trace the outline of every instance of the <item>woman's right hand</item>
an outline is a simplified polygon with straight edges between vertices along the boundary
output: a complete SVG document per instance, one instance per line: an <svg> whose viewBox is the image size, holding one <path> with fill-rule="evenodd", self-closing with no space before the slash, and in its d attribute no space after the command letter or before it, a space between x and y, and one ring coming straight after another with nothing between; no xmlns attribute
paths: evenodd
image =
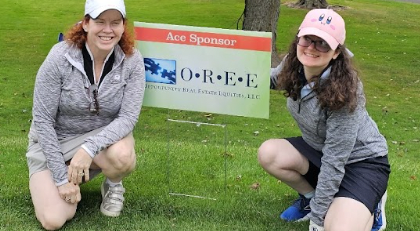
<svg viewBox="0 0 420 231"><path fill-rule="evenodd" d="M60 197L68 203L73 203L71 204L78 203L81 199L80 189L79 185L74 184L70 182L63 185L59 186L58 185L58 189Z"/></svg>

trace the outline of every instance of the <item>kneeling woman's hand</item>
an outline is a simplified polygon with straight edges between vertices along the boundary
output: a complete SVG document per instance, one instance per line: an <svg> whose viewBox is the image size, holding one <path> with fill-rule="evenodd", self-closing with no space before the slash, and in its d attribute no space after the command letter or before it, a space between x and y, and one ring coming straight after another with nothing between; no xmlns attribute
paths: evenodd
<svg viewBox="0 0 420 231"><path fill-rule="evenodd" d="M81 198L80 189L79 185L74 184L70 182L68 183L67 183L58 187L58 189L60 197L68 203L72 203L72 204L80 202Z"/></svg>
<svg viewBox="0 0 420 231"><path fill-rule="evenodd" d="M91 156L82 148L80 148L73 157L70 162L70 164L68 167L68 180L73 183L76 184L81 184L83 181L83 176L85 180L85 181L89 181L89 169L91 165L93 160Z"/></svg>

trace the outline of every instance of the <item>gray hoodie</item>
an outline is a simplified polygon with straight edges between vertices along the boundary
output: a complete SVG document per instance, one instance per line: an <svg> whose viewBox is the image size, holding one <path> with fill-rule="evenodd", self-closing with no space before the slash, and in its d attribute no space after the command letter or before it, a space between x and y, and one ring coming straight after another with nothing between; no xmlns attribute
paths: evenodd
<svg viewBox="0 0 420 231"><path fill-rule="evenodd" d="M132 131L138 119L143 99L145 84L145 76L143 58L137 50L130 56L126 56L118 45L114 47L115 59L112 69L105 77L98 90L99 114L92 114L89 110L89 105L93 99L89 92L90 82L84 70L82 50L65 42L54 45L37 73L35 84L33 104L33 122L29 134L29 138L40 144L47 161L47 166L51 171L55 182L57 186L67 183L67 167L64 161L63 154L60 149L59 140L68 137L83 134L98 128L105 127L97 135L87 138L83 146L92 157L102 150L125 137Z"/></svg>
<svg viewBox="0 0 420 231"><path fill-rule="evenodd" d="M308 84L302 90L302 98L295 101L289 97L287 100L287 108L297 123L302 133L302 137L310 146L319 151L322 151L321 166L314 198L310 201L311 212L308 217L317 224L322 224L328 209L334 197L338 190L345 173L345 165L362 161L369 158L373 158L387 155L388 151L386 140L380 133L376 124L369 115L365 106L366 101L364 96L362 83L359 82L357 91L358 97L358 103L354 112L350 112L344 108L337 111L332 111L320 108L315 92L311 91ZM328 68L320 78L328 78L330 72ZM271 78L277 78L274 69ZM276 72L280 73L281 67L280 65Z"/></svg>

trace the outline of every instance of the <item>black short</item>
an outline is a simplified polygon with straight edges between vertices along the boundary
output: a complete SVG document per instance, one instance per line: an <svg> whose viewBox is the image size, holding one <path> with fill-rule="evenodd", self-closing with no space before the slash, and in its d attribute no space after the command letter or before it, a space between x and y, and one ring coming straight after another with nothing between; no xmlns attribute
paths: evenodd
<svg viewBox="0 0 420 231"><path fill-rule="evenodd" d="M345 174L341 183L339 190L335 196L336 197L346 197L354 199L364 204L372 213L381 199L387 188L390 171L390 167L387 156L372 158L346 165L345 168ZM315 188L317 184L318 176L320 170L321 162L322 152L315 150L300 137L293 137L291 138L286 138L297 150L309 160L309 170L304 176L307 181Z"/></svg>

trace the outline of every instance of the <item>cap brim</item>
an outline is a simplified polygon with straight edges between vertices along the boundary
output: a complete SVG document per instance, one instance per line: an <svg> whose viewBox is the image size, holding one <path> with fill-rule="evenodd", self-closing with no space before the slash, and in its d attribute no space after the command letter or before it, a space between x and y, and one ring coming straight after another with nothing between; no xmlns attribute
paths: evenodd
<svg viewBox="0 0 420 231"><path fill-rule="evenodd" d="M105 7L99 8L89 13L87 14L89 14L91 18L95 19L102 13L107 10L112 10L110 9L118 10L121 14L124 19L125 17L124 13L120 11L117 7L113 7L107 6Z"/></svg>
<svg viewBox="0 0 420 231"><path fill-rule="evenodd" d="M313 35L319 37L325 41L329 45L332 50L335 50L339 44L332 36L325 32L317 28L311 27L307 27L301 29L298 34L298 37L301 37L307 35Z"/></svg>

